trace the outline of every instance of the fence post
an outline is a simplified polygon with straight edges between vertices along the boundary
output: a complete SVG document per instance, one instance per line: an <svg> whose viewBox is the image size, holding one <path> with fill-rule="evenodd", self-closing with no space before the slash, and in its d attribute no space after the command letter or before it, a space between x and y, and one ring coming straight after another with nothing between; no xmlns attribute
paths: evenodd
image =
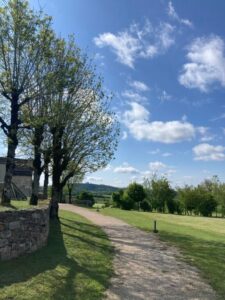
<svg viewBox="0 0 225 300"><path fill-rule="evenodd" d="M153 231L154 233L158 233L157 226L157 222L158 221L154 220L154 227Z"/></svg>

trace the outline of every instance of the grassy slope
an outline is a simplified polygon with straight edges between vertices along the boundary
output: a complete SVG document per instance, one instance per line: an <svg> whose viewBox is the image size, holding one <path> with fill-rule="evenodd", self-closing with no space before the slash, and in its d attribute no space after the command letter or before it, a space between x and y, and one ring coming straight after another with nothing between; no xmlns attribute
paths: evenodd
<svg viewBox="0 0 225 300"><path fill-rule="evenodd" d="M0 262L0 299L13 299L20 300L32 299L36 300L51 299L58 300L56 299L70 300L79 299L88 300L101 299L104 291L108 285L109 279L112 273L112 248L109 241L104 233L97 227L88 222L87 220L75 214L68 212L60 212L60 224L56 221L51 223L51 227L48 245L35 253L5 262Z"/></svg>
<svg viewBox="0 0 225 300"><path fill-rule="evenodd" d="M117 209L107 208L101 211L103 214L113 216L121 219L132 225L144 230L150 230L153 226L153 220L157 220L157 226L159 230L160 239L172 243L180 248L182 252L188 260L190 262L199 268L203 275L220 295L225 299L225 220L221 219L197 217L180 216L167 214L149 213L130 211L125 211Z"/></svg>

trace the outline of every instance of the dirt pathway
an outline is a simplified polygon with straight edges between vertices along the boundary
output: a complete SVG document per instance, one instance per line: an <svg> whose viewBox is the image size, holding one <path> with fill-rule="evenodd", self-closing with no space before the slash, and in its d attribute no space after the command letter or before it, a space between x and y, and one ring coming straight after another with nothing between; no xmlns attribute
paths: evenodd
<svg viewBox="0 0 225 300"><path fill-rule="evenodd" d="M84 208L66 204L60 204L60 209L72 211L88 219L97 225L101 226L107 234L112 242L115 249L114 267L115 275L111 280L111 285L106 294L106 299L111 300L137 300L141 299L148 300L162 299L171 300L199 299L203 300L212 300L216 299L215 293L210 286L205 283L200 276L196 268L190 266L183 261L179 252L176 248L169 246L158 239L157 235L145 232L131 226L118 219L112 217L104 216L96 212L90 211Z"/></svg>

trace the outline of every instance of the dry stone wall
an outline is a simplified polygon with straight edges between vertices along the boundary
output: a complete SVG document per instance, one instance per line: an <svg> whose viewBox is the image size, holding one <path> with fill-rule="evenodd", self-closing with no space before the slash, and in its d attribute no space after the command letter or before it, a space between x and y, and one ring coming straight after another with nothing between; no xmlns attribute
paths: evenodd
<svg viewBox="0 0 225 300"><path fill-rule="evenodd" d="M33 252L42 247L46 245L49 231L49 209L47 206L42 208L29 209L25 210L11 211L0 212L0 260L6 260L20 256L20 255Z"/></svg>

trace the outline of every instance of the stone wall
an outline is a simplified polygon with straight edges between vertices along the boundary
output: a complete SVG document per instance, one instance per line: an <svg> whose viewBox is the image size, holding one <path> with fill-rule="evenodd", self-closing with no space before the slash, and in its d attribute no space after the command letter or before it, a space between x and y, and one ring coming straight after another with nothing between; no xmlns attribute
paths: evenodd
<svg viewBox="0 0 225 300"><path fill-rule="evenodd" d="M49 231L49 209L47 206L42 208L29 209L25 210L11 211L0 212L0 260L5 260L17 257L23 254L29 253L33 252L42 247L46 245Z"/></svg>

